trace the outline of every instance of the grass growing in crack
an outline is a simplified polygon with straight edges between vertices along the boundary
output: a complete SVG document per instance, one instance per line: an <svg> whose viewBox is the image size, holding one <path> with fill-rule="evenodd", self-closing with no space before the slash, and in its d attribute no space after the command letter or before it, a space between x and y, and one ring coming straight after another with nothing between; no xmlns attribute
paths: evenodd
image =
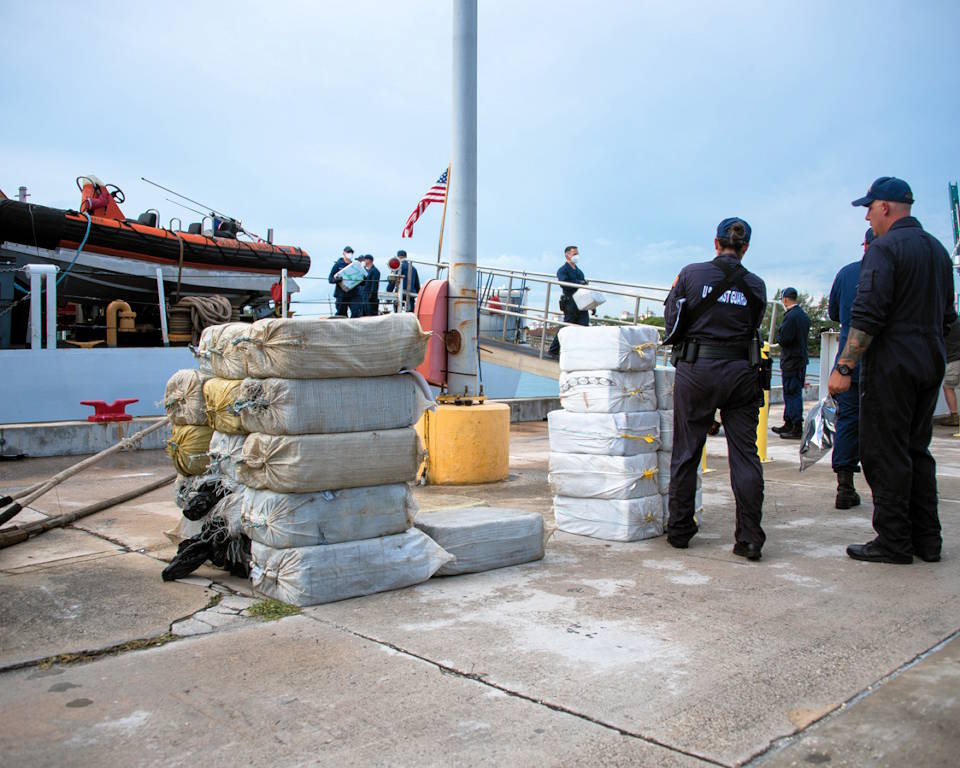
<svg viewBox="0 0 960 768"><path fill-rule="evenodd" d="M140 650L161 646L173 641L181 639L176 635L169 633L150 638L133 640L95 651L61 654L45 658L36 662L36 666L40 669L46 669L54 665L68 665L93 661L106 656L114 656L124 652Z"/></svg>
<svg viewBox="0 0 960 768"><path fill-rule="evenodd" d="M271 621L280 619L289 616L298 615L301 611L299 607L276 600L272 599L266 599L253 604L249 609L250 615L265 621Z"/></svg>

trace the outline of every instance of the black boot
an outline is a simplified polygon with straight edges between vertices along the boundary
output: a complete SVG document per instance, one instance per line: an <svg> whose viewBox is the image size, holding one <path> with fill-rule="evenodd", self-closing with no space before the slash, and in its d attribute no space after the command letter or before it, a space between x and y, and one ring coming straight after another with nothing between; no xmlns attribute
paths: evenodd
<svg viewBox="0 0 960 768"><path fill-rule="evenodd" d="M783 425L778 427L772 427L772 431L775 433L780 434L791 431L793 426L792 421L785 419Z"/></svg>
<svg viewBox="0 0 960 768"><path fill-rule="evenodd" d="M836 509L848 509L860 505L860 498L855 489L853 479L854 474L852 470L848 469L841 469L837 471L837 493L835 505Z"/></svg>
<svg viewBox="0 0 960 768"><path fill-rule="evenodd" d="M779 433L780 438L783 439L798 440L802 438L803 434L803 421L792 421L789 430L784 430Z"/></svg>

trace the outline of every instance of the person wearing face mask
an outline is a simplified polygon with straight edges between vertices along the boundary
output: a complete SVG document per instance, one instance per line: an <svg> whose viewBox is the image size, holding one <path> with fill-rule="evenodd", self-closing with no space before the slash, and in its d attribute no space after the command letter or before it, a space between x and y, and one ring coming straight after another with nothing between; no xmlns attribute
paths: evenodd
<svg viewBox="0 0 960 768"><path fill-rule="evenodd" d="M566 246L564 251L565 262L557 272L557 279L562 282L583 285L587 284L584 274L577 265L579 258L578 246ZM573 298L576 288L568 286L562 286L562 294L560 298L560 308L563 313L563 322L568 323L589 326L589 312L578 308ZM558 358L560 350L558 334L554 339L547 353L550 357Z"/></svg>

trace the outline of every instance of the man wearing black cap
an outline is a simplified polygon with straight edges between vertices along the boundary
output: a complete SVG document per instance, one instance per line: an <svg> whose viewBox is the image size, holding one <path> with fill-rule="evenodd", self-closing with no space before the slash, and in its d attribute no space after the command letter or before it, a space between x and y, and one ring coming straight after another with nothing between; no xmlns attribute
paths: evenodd
<svg viewBox="0 0 960 768"><path fill-rule="evenodd" d="M719 224L714 242L717 255L713 261L688 265L681 270L665 302L665 327L670 330L666 341L674 346L676 373L674 393L674 436L669 493L668 543L677 548L686 548L698 529L694 519L697 470L715 411L719 408L727 442L732 487L736 501L735 555L759 561L765 536L760 524L764 489L762 470L756 446L759 405L763 398L752 356L759 358L758 331L766 305L765 282L742 267L741 260L749 245L752 229L740 218L727 218Z"/></svg>
<svg viewBox="0 0 960 768"><path fill-rule="evenodd" d="M366 254L362 258L367 270L367 275L364 280L360 285L362 296L361 302L364 316L377 316L379 313L379 294L380 272L374 265L374 257L370 254Z"/></svg>
<svg viewBox="0 0 960 768"><path fill-rule="evenodd" d="M360 294L358 286L348 290L344 289L341 280L336 279L337 273L352 262L354 252L351 246L346 246L343 250L342 256L334 264L328 278L329 283L334 284L335 314L340 317L346 317L349 309L351 318L361 316L362 310L360 303Z"/></svg>
<svg viewBox="0 0 960 768"><path fill-rule="evenodd" d="M803 404L802 395L808 358L808 337L810 325L810 319L798 302L798 291L791 287L783 290L781 298L786 311L778 330L776 339L781 349L780 364L784 405L784 425L772 429L784 439L801 439L803 431Z"/></svg>
<svg viewBox="0 0 960 768"><path fill-rule="evenodd" d="M942 539L937 507L936 466L928 448L932 432L932 419L945 367L944 335L957 318L953 305L952 264L945 248L910 215L914 199L908 183L894 177L880 177L854 205L867 207L866 217L876 235L862 262L857 294L852 307L849 336L829 380L828 389L835 396L850 389L852 369L860 362L860 436L861 462L874 499L873 525L878 537L865 544L847 546L847 554L854 559L883 563L911 564L914 555L930 563L940 560Z"/></svg>
<svg viewBox="0 0 960 768"><path fill-rule="evenodd" d="M851 369L849 390L838 394L834 398L837 406L836 429L831 459L833 471L837 474L837 493L835 503L836 509L847 509L860 505L860 498L854 486L854 475L860 471L859 409L859 364ZM850 318L853 302L856 296L862 259L846 265L837 273L829 295L828 316L832 320L841 324L836 364L839 360L850 332ZM862 245L864 253L875 238L872 228L867 228Z"/></svg>

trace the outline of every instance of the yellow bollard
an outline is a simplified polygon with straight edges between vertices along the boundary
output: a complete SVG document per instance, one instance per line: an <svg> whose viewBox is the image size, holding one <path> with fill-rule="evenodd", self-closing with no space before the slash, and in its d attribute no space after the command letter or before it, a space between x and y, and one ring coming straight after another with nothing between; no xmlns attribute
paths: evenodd
<svg viewBox="0 0 960 768"><path fill-rule="evenodd" d="M767 457L767 442L770 399L770 391L764 390L764 404L759 413L756 442L758 453L761 463L767 463L774 460ZM763 359L769 359L770 344L765 342L762 347L761 352Z"/></svg>

